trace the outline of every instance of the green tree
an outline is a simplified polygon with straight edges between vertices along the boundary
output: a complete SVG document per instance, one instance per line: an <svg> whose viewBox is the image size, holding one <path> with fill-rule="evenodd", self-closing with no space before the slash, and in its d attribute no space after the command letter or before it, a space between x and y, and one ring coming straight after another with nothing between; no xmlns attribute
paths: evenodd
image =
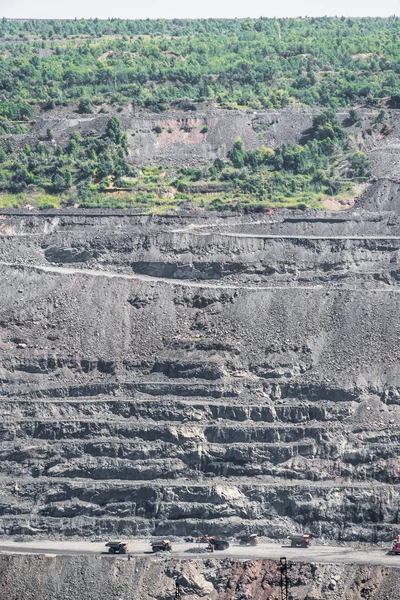
<svg viewBox="0 0 400 600"><path fill-rule="evenodd" d="M52 187L54 190L59 192L67 189L71 186L72 182L72 175L70 169L66 168L59 168L53 172L51 182L52 180Z"/></svg>
<svg viewBox="0 0 400 600"><path fill-rule="evenodd" d="M79 101L78 110L77 108L78 113L83 114L88 114L93 113L93 110L92 105L89 99L87 98L83 98Z"/></svg>
<svg viewBox="0 0 400 600"><path fill-rule="evenodd" d="M349 156L350 175L354 177L364 177L367 173L368 168L369 164L369 160L366 154L362 152L358 151Z"/></svg>
<svg viewBox="0 0 400 600"><path fill-rule="evenodd" d="M120 122L118 118L113 115L107 122L105 135L110 139L113 143L118 144L121 142L122 134L121 126Z"/></svg>
<svg viewBox="0 0 400 600"><path fill-rule="evenodd" d="M362 124L361 118L360 115L356 109L352 108L349 111L349 119L351 123L355 125L360 127Z"/></svg>
<svg viewBox="0 0 400 600"><path fill-rule="evenodd" d="M232 150L228 153L228 157L232 163L235 168L243 168L245 163L244 160L244 145L242 139L238 139L234 142Z"/></svg>

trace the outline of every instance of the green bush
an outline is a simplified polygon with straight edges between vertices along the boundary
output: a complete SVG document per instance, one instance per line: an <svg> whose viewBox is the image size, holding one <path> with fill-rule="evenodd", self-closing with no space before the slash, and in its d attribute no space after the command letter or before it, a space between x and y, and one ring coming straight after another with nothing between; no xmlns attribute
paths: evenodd
<svg viewBox="0 0 400 600"><path fill-rule="evenodd" d="M349 119L351 123L351 124L361 127L362 123L360 115L356 109L352 108L349 111Z"/></svg>

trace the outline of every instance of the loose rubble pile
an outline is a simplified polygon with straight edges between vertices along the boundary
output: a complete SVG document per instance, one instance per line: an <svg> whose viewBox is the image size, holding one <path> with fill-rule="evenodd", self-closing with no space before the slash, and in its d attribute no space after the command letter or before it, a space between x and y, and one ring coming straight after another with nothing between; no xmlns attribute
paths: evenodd
<svg viewBox="0 0 400 600"><path fill-rule="evenodd" d="M2 594L10 600L25 598L32 600L80 600L84 598L131 598L135 600L168 600L174 597L177 582L182 597L191 600L206 598L212 600L235 600L251 598L255 600L281 600L281 571L278 563L266 560L235 561L231 559L210 558L206 560L188 558L184 560L168 559L133 558L130 562L104 558L60 556L56 557L14 555L0 558L0 580L2 584ZM295 600L322 600L391 600L399 594L399 570L373 566L292 563L287 570L289 597Z"/></svg>

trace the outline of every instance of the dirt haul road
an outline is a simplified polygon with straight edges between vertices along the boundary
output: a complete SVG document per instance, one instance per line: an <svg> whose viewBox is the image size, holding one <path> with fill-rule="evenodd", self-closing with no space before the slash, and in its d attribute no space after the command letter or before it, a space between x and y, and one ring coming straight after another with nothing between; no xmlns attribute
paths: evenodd
<svg viewBox="0 0 400 600"><path fill-rule="evenodd" d="M288 560L314 563L337 564L366 564L400 568L400 556L391 556L387 555L390 544L386 547L368 547L360 548L346 547L314 546L307 548L293 548L285 545L270 543L261 543L256 547L244 547L232 542L228 550L214 552L215 557L225 557L241 559L266 559L277 560L284 555ZM13 554L78 555L92 556L101 554L108 555L107 550L104 542L72 541L53 541L41 540L26 542L8 541L2 540L0 544L0 553ZM162 553L153 555L149 540L137 539L128 541L129 554L134 557L149 556L183 558L200 558L211 555L203 553L207 545L185 542L173 542L173 553ZM109 555L111 558L128 559L128 555ZM194 548L198 548L199 552L195 553Z"/></svg>

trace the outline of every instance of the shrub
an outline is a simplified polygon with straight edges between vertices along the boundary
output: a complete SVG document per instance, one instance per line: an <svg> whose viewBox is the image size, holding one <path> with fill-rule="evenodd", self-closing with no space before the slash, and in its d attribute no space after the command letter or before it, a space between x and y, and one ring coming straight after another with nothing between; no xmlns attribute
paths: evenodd
<svg viewBox="0 0 400 600"><path fill-rule="evenodd" d="M366 175L368 166L369 164L369 160L366 154L359 151L352 154L349 159L350 166L351 172L350 174L355 177L362 177Z"/></svg>
<svg viewBox="0 0 400 600"><path fill-rule="evenodd" d="M361 118L358 112L358 111L353 108L352 107L349 111L349 119L351 123L359 127L361 127L362 123Z"/></svg>

